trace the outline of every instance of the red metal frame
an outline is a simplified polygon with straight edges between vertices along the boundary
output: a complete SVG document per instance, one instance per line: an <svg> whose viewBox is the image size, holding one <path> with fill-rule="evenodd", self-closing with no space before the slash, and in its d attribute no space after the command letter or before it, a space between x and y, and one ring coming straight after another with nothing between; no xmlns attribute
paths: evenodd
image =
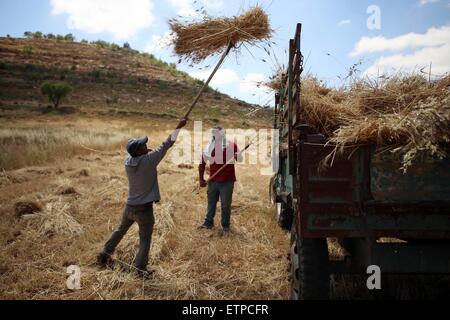
<svg viewBox="0 0 450 320"><path fill-rule="evenodd" d="M321 170L321 162L328 155L333 152L334 148L316 144L300 143L297 154L297 189L298 198L296 211L298 215L298 229L301 237L310 238L322 238L331 237L344 238L381 237L433 239L450 239L450 203L443 201L430 201L394 203L374 201L370 189L370 148L366 147L357 149L351 148L341 154L337 154L331 167Z"/></svg>

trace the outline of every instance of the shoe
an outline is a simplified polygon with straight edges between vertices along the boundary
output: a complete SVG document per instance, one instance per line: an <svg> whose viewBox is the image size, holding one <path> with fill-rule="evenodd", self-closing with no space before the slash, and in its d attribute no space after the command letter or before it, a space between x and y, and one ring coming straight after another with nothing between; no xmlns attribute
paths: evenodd
<svg viewBox="0 0 450 320"><path fill-rule="evenodd" d="M97 255L97 262L99 266L105 267L109 264L111 260L110 255L104 252L102 252Z"/></svg>
<svg viewBox="0 0 450 320"><path fill-rule="evenodd" d="M148 270L147 268L143 269L137 268L136 271L137 275L145 279L149 279L153 276L154 272L153 270Z"/></svg>
<svg viewBox="0 0 450 320"><path fill-rule="evenodd" d="M205 229L210 230L214 227L213 226L205 224L202 225L197 228L200 229Z"/></svg>
<svg viewBox="0 0 450 320"><path fill-rule="evenodd" d="M228 227L223 227L223 232L226 233L230 233L230 228Z"/></svg>

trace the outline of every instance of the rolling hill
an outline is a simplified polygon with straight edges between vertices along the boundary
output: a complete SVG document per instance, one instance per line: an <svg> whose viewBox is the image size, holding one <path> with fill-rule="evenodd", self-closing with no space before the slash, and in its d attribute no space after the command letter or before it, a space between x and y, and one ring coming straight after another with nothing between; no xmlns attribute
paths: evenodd
<svg viewBox="0 0 450 320"><path fill-rule="evenodd" d="M70 98L63 106L57 113L78 113L99 116L135 116L173 118L180 116L193 99L203 83L192 78L186 73L177 70L176 65L163 62L150 54L140 53L128 47L124 48L101 41L93 43L82 43L52 39L2 38L0 40L0 115L4 117L11 114L15 116L46 113L50 112L49 103L40 93L40 86L45 81L64 81L69 83L75 88ZM239 125L240 127L270 125L271 111L235 99L209 88L194 111L192 118L198 120L205 120L213 124L224 121L228 124Z"/></svg>

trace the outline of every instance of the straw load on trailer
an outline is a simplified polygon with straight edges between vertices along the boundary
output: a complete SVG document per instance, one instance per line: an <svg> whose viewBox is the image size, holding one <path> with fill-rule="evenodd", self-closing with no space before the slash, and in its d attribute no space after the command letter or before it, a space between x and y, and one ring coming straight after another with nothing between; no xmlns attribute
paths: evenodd
<svg viewBox="0 0 450 320"><path fill-rule="evenodd" d="M407 170L417 157L424 154L442 159L449 155L450 130L450 75L445 76L437 80L431 81L420 75L415 74L404 76L396 76L378 81L366 79L354 81L349 87L341 88L331 88L312 76L305 77L301 82L302 95L301 100L301 113L302 121L310 126L316 131L326 136L329 145L335 145L337 150L343 150L345 146L375 145L382 151L388 151L399 152L403 158L403 170ZM262 85L278 92L287 76L278 73ZM334 156L330 155L329 160Z"/></svg>

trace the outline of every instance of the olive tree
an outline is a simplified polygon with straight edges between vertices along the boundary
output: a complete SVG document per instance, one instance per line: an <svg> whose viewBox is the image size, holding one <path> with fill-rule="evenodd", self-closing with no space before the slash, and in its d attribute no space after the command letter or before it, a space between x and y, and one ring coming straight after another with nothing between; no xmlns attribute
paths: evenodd
<svg viewBox="0 0 450 320"><path fill-rule="evenodd" d="M41 87L41 91L43 95L47 96L50 102L54 104L54 108L56 108L60 105L61 101L67 97L71 92L73 88L68 84L64 82L45 82Z"/></svg>

